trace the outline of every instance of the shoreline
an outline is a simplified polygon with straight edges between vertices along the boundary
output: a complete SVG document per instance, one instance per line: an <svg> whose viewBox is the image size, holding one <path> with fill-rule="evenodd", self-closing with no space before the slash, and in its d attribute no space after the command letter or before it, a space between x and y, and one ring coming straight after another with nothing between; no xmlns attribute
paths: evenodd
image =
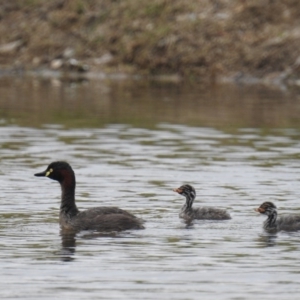
<svg viewBox="0 0 300 300"><path fill-rule="evenodd" d="M256 82L275 85L300 86L300 54L299 50L300 36L300 2L294 0L272 1L233 0L215 1L201 0L201 2L190 0L183 2L179 0L156 0L150 3L145 0L138 1L82 0L73 1L55 0L48 2L41 0L3 2L0 6L0 67L1 73L34 73L56 71L61 74L74 73L88 77L123 77L162 78L166 80L197 82L204 84L226 81L249 84Z"/></svg>
<svg viewBox="0 0 300 300"><path fill-rule="evenodd" d="M255 77L239 72L234 73L230 76L219 76L215 81L204 82L200 79L194 78L193 80L189 80L176 74L169 74L149 75L141 74L119 73L115 72L93 71L80 72L55 70L45 68L43 69L27 70L23 69L0 69L0 78L7 77L29 77L61 79L65 79L77 81L80 80L103 80L107 79L112 80L136 80L140 81L141 80L162 82L180 84L178 83L183 83L207 85L215 85L226 84L252 86L252 85L259 86L263 86L271 88L278 88L282 90L297 89L300 87L300 79L296 78L290 79L286 73L273 74L262 78Z"/></svg>

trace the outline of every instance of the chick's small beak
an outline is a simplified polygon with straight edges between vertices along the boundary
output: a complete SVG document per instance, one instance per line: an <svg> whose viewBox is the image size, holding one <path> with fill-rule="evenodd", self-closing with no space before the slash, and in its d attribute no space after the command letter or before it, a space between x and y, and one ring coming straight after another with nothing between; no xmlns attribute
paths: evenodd
<svg viewBox="0 0 300 300"><path fill-rule="evenodd" d="M259 213L264 213L265 210L263 208L259 207L260 208L255 208L254 210Z"/></svg>
<svg viewBox="0 0 300 300"><path fill-rule="evenodd" d="M183 190L179 188L175 188L174 190L173 188L173 191L179 193L180 195L183 191Z"/></svg>

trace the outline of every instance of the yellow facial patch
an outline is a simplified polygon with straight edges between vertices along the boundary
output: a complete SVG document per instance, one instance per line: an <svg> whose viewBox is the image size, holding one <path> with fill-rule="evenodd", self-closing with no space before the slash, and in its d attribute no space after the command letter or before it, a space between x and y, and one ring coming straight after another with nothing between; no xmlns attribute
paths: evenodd
<svg viewBox="0 0 300 300"><path fill-rule="evenodd" d="M52 167L51 169L48 170L45 175L47 178L53 171Z"/></svg>

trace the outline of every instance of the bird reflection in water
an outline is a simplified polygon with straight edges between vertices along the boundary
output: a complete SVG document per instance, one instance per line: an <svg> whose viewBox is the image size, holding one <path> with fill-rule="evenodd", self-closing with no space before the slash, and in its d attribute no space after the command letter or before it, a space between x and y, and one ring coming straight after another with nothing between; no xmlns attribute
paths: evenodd
<svg viewBox="0 0 300 300"><path fill-rule="evenodd" d="M61 260L66 262L69 261L73 261L74 259L75 250L76 246L76 233L74 232L68 232L60 231L60 235L62 240L62 248L59 255L60 255Z"/></svg>
<svg viewBox="0 0 300 300"><path fill-rule="evenodd" d="M76 235L79 235L79 238L88 240L89 239L93 239L105 237L122 237L117 233L119 232L104 232L90 231L82 232L80 233L71 231L61 230L60 232L62 248L59 254L61 261L68 262L72 261L76 258L74 258L76 247Z"/></svg>
<svg viewBox="0 0 300 300"><path fill-rule="evenodd" d="M274 234L267 233L265 233L261 235L257 238L257 240L260 245L261 243L263 247L273 247L277 245L276 241L277 237L277 234L273 233Z"/></svg>

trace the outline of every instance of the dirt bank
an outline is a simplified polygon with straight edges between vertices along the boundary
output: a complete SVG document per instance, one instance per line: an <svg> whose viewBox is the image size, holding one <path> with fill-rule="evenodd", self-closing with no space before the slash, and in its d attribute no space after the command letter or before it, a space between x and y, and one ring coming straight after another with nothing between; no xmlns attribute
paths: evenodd
<svg viewBox="0 0 300 300"><path fill-rule="evenodd" d="M174 75L178 78L209 81L224 77L238 80L253 77L276 82L300 82L300 0L294 0L243 0L151 0L104 0L100 1L92 0L16 0L12 1L0 0L0 70L18 70L51 69L67 71L113 72L129 74L157 75L166 74Z"/></svg>

